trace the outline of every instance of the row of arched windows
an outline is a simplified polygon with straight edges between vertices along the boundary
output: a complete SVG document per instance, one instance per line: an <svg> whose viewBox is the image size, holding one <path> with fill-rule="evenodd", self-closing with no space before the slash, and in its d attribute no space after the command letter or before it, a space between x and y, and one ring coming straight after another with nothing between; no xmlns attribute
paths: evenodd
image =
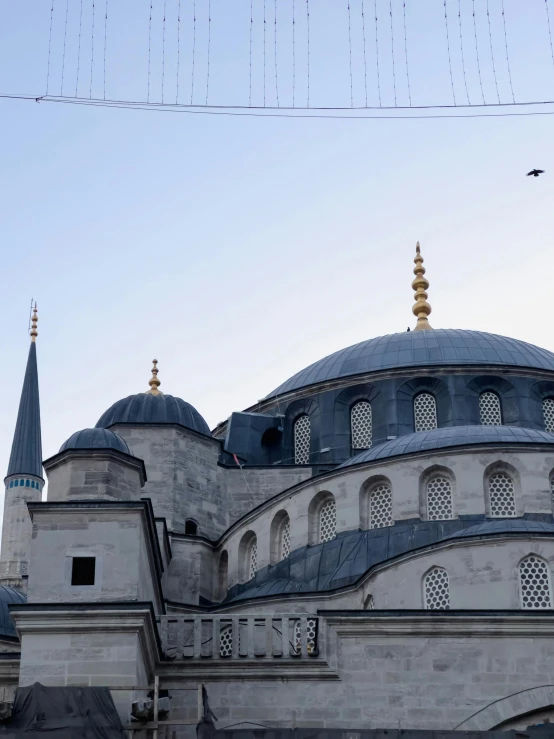
<svg viewBox="0 0 554 739"><path fill-rule="evenodd" d="M453 493L455 481L453 473L446 468L436 468L430 473L424 473L421 479L421 517L430 521L454 520L455 516ZM491 518L508 518L517 516L515 492L517 472L503 462L491 466L485 477L486 513ZM394 522L393 513L393 490L389 479L381 477L365 485L361 490L360 523L362 531L392 526ZM335 497L329 492L322 492L317 494L310 504L308 510L309 544L320 544L333 540L337 533L337 507ZM291 528L289 514L282 509L275 515L270 528L270 562L274 565L287 558L291 551ZM258 542L254 531L248 531L243 537L239 546L239 575L242 582L253 579L258 569ZM550 487L554 506L554 473L550 479Z"/></svg>
<svg viewBox="0 0 554 739"><path fill-rule="evenodd" d="M518 565L519 581L519 592L521 608L530 609L551 609L553 603L551 580L548 564L535 554L527 555ZM446 610L450 609L450 586L448 572L443 568L435 566L426 573L423 578L423 594L424 608L429 609ZM371 598L371 608L375 607L372 596Z"/></svg>
<svg viewBox="0 0 554 739"><path fill-rule="evenodd" d="M351 446L353 450L369 449L372 445L372 432L373 424L371 403L362 399L353 405L350 412L351 440ZM421 392L413 399L414 431L432 430L438 428L436 401L435 396L428 392ZM296 418L294 425L294 454L295 464L310 464L311 428L310 417L305 414ZM479 412L481 425L497 426L502 424L502 411L500 398L494 391L484 391L479 397ZM543 402L544 429L554 434L554 398L545 398Z"/></svg>

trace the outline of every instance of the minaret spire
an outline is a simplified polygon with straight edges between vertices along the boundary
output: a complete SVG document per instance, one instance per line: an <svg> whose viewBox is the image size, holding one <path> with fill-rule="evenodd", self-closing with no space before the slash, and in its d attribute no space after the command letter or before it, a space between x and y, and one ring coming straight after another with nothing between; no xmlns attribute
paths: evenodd
<svg viewBox="0 0 554 739"><path fill-rule="evenodd" d="M416 255L414 259L415 265L414 270L415 278L412 283L412 287L415 292L415 301L412 311L417 318L417 322L414 330L431 330L432 328L428 321L428 317L432 310L431 306L427 301L428 294L426 292L429 287L429 282L424 276L426 271L422 264L424 260L420 252L419 240L416 245Z"/></svg>

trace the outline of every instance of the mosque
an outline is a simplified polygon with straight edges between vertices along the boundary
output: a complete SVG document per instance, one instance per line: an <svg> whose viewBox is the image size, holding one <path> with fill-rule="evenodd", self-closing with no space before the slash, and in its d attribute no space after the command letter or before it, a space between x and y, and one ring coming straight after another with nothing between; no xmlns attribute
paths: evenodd
<svg viewBox="0 0 554 739"><path fill-rule="evenodd" d="M37 310L33 313L30 349L7 474L0 562L0 684L5 694L36 681L48 686L108 686L124 723L129 723L138 699L151 689L166 699L165 720L147 736L188 737L198 719L198 685L206 687L218 732L279 730L284 736L298 730L339 729L352 733L376 729L483 731L517 729L554 720L554 620L552 578L554 562L554 354L524 341L465 329L432 329L423 258L418 244L414 261L414 330L369 339L323 358L287 380L250 408L234 414L212 431L193 405L162 390L155 359L148 390L120 399L102 414L95 426L71 434L53 457L42 460L37 361Z"/></svg>

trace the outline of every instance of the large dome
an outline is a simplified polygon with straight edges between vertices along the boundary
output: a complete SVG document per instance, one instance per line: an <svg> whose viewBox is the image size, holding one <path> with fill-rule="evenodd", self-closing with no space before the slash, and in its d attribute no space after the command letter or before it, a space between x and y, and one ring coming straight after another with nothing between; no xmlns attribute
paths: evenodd
<svg viewBox="0 0 554 739"><path fill-rule="evenodd" d="M117 423L140 424L177 424L206 435L210 435L210 430L207 423L194 407L180 398L160 393L156 395L147 392L129 396L114 403L101 417L95 427L107 428Z"/></svg>
<svg viewBox="0 0 554 739"><path fill-rule="evenodd" d="M269 398L316 384L356 375L390 369L429 366L452 366L475 365L530 368L554 372L554 353L516 339L475 331L450 329L414 331L387 335L371 339L338 351L318 361L297 373L270 393Z"/></svg>

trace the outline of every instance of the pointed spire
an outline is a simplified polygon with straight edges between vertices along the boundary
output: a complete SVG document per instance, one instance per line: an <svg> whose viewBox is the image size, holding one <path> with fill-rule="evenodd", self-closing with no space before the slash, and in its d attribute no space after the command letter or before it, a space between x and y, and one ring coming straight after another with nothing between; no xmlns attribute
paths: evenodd
<svg viewBox="0 0 554 739"><path fill-rule="evenodd" d="M416 250L416 255L414 259L415 265L413 272L416 276L412 283L412 287L415 292L415 301L412 311L417 318L417 322L414 330L431 330L432 328L428 321L428 317L432 310L431 306L427 301L428 294L426 292L429 286L429 282L424 276L426 271L422 264L424 260L420 252L420 245L417 241Z"/></svg>
<svg viewBox="0 0 554 739"><path fill-rule="evenodd" d="M154 396L158 395L162 395L161 391L158 389L161 383L157 376L159 371L157 367L158 361L157 359L153 359L152 376L149 383L151 389L146 392Z"/></svg>
<svg viewBox="0 0 554 739"><path fill-rule="evenodd" d="M40 412L36 345L37 329L36 325L38 320L36 304L35 304L32 320L32 327L30 332L31 342L21 396L7 475L31 475L42 478L42 457Z"/></svg>

